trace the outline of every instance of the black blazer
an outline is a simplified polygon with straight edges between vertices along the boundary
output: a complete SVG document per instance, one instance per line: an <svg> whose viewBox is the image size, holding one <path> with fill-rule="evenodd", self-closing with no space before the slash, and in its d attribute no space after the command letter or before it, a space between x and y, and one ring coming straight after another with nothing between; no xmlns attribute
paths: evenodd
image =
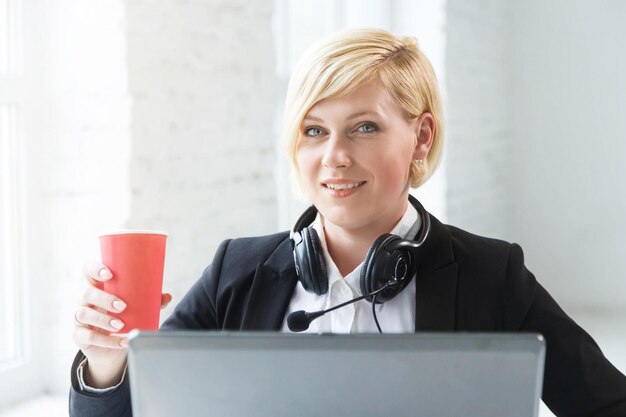
<svg viewBox="0 0 626 417"><path fill-rule="evenodd" d="M522 250L518 245L474 235L455 227L444 225L431 215L431 233L420 250L416 287L416 331L467 331L538 332L545 336L547 347L542 399L557 416L626 416L626 377L608 362L592 338L565 314L524 265ZM266 330L280 330L297 281L288 231L267 236L227 240L220 245L212 262L163 324L161 330L183 329ZM132 416L128 378L114 391L104 395L94 395L80 392L76 377L76 367L84 357L79 350L71 369L70 416L94 417L99 416Z"/></svg>

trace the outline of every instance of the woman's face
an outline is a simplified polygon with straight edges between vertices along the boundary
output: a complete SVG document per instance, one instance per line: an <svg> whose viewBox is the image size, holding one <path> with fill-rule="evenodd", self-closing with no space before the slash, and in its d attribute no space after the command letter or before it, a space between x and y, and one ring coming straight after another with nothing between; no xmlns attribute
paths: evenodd
<svg viewBox="0 0 626 417"><path fill-rule="evenodd" d="M423 144L419 134L424 115L433 118L427 113L411 121L407 120L401 107L387 91L379 79L374 79L343 98L322 100L311 109L305 118L300 131L300 138L296 153L303 185L308 196L327 221L345 229L380 228L393 227L403 214L407 204L410 166L414 159L426 159L431 140Z"/></svg>

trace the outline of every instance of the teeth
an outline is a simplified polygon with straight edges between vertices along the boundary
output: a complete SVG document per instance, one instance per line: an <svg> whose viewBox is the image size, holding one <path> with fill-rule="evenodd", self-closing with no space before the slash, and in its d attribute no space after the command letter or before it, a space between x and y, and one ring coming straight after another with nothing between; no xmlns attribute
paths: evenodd
<svg viewBox="0 0 626 417"><path fill-rule="evenodd" d="M356 188L363 184L364 183L355 183L351 184L326 184L327 187L334 190L342 190Z"/></svg>

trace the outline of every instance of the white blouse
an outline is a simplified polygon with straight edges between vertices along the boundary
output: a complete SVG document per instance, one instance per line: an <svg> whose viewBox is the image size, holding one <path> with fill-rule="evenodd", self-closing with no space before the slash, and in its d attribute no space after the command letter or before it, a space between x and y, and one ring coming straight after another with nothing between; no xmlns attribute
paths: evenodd
<svg viewBox="0 0 626 417"><path fill-rule="evenodd" d="M299 281L298 282L283 322L282 332L290 332L287 323L287 317L291 312L302 310L309 312L327 309L362 295L359 282L363 262L343 278L328 252L323 229L323 221L319 212L312 226L317 231L325 258L328 280L329 278L328 293L321 295L307 292ZM373 316L371 303L366 300L361 300L325 314L313 321L305 332L310 333L374 333L378 332ZM376 314L383 333L409 333L415 331L415 276L406 288L399 294L388 302L376 305ZM402 218L390 232L404 238L413 239L421 224L417 210L409 203Z"/></svg>

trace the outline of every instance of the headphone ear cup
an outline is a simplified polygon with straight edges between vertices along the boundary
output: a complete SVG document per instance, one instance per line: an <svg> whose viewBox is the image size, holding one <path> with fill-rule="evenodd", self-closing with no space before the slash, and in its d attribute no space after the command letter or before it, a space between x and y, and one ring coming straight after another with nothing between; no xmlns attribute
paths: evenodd
<svg viewBox="0 0 626 417"><path fill-rule="evenodd" d="M328 280L326 274L326 265L323 253L320 244L320 240L316 231L313 227L309 226L302 229L302 249L299 253L299 258L300 279L305 290L320 295L327 293L328 289Z"/></svg>
<svg viewBox="0 0 626 417"><path fill-rule="evenodd" d="M383 234L373 242L368 251L364 260L363 266L361 270L360 279L360 287L363 295L374 291L379 288L380 288L372 278L376 276L381 276L379 269L381 265L384 265L388 259L381 259L384 258L388 258L383 248L384 244L394 236L390 234ZM365 298L370 302L372 302L373 296ZM380 300L380 293L377 297L377 301ZM390 279L387 279L381 286L385 284ZM380 254L382 250L384 253ZM374 270L376 266L376 272Z"/></svg>
<svg viewBox="0 0 626 417"><path fill-rule="evenodd" d="M415 274L416 270L416 263L412 255L410 250L402 245L403 239L396 235L388 234L384 234L374 241L365 258L360 277L360 286L362 294L367 294L376 291L384 286L395 277L400 279L399 286L380 292L376 297L377 304L381 304L388 301L393 298L405 288ZM373 296L365 297L369 302L373 302Z"/></svg>

